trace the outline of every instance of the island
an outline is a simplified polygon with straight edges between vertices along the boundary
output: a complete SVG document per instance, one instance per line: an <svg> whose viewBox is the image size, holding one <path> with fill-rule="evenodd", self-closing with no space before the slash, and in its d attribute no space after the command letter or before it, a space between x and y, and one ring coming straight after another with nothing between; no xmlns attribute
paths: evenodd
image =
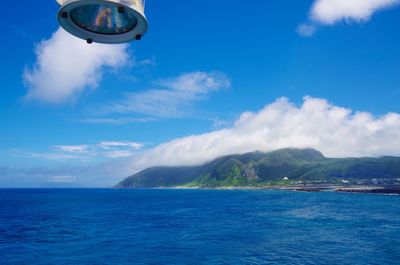
<svg viewBox="0 0 400 265"><path fill-rule="evenodd" d="M301 191L326 191L395 194L400 194L400 157L385 156L376 158L371 157L355 158L327 158L319 151L312 149L302 149L288 148L267 153L259 152L253 152L244 154L224 156L202 165L174 167L155 167L146 169L131 176L118 183L115 187L135 189L140 188L190 188L213 189L279 189Z"/></svg>

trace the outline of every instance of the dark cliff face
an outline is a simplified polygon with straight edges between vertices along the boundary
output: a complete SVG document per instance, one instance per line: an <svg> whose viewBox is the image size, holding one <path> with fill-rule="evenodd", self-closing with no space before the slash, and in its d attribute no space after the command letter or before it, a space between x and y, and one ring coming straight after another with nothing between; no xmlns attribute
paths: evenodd
<svg viewBox="0 0 400 265"><path fill-rule="evenodd" d="M395 157L334 159L324 157L322 153L313 149L284 149L268 153L255 152L239 155L232 155L219 158L200 166L186 167L161 167L149 168L123 180L115 187L122 188L148 188L181 186L220 187L226 187L254 186L270 184L282 184L287 177L290 181L303 181L307 182L324 181L333 183L344 179L353 180L394 179L400 178L400 158Z"/></svg>

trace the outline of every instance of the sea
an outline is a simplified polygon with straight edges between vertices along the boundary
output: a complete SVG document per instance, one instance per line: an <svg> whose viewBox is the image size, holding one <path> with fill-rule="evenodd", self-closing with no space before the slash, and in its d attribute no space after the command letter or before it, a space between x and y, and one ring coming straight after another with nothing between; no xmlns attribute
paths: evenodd
<svg viewBox="0 0 400 265"><path fill-rule="evenodd" d="M0 193L0 264L119 264L273 264L400 264L400 197L368 194L314 193L284 191L242 190L162 190L78 189L2 189Z"/></svg>

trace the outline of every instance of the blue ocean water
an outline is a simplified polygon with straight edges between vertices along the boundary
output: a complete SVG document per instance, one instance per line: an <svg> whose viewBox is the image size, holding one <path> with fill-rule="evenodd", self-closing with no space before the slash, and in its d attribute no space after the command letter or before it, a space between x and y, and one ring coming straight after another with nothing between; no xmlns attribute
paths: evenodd
<svg viewBox="0 0 400 265"><path fill-rule="evenodd" d="M77 190L15 189L11 190L0 190L0 264L400 264L400 197L362 194L312 193L277 191L223 191L201 190L127 190L99 189Z"/></svg>

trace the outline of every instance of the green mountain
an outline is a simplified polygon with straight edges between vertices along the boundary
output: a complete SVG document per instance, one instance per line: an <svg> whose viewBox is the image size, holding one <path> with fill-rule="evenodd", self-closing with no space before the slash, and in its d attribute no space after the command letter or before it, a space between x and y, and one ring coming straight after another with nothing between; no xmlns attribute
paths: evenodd
<svg viewBox="0 0 400 265"><path fill-rule="evenodd" d="M115 186L119 188L142 188L173 187L177 186L210 188L225 187L235 187L277 185L286 185L302 183L339 183L343 182L368 184L369 183L396 183L400 177L400 157L362 158L327 158L319 151L312 149L284 149L268 153L255 152L239 155L233 155L222 157L200 166L184 167L157 167L147 169L125 179Z"/></svg>

